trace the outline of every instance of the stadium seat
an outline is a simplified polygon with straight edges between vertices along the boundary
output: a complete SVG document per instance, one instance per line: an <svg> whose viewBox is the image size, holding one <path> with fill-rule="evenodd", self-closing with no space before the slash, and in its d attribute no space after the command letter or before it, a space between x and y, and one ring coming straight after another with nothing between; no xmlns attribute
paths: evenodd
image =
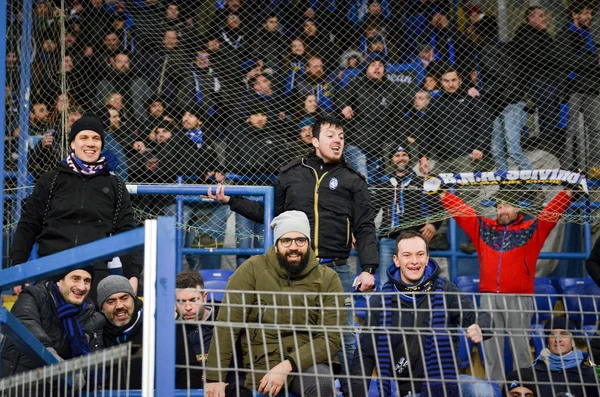
<svg viewBox="0 0 600 397"><path fill-rule="evenodd" d="M207 302L220 302L222 301L229 277L234 273L234 270L218 269L204 269L199 271L202 276L204 280L204 284L205 289L208 293Z"/></svg>
<svg viewBox="0 0 600 397"><path fill-rule="evenodd" d="M566 277L564 278L560 278L558 282L558 293L564 294L566 292L564 292L567 287L576 286L581 286L589 284L594 284L593 280L590 278L570 278Z"/></svg>
<svg viewBox="0 0 600 397"><path fill-rule="evenodd" d="M531 324L538 324L548 319L552 316L552 312L555 306L557 299L557 293L555 288L550 284L536 283L535 288L534 311L531 321Z"/></svg>
<svg viewBox="0 0 600 397"><path fill-rule="evenodd" d="M456 278L456 284L460 289L462 291L468 294L478 307L480 303L479 284L480 280L479 276L460 276Z"/></svg>
<svg viewBox="0 0 600 397"><path fill-rule="evenodd" d="M542 277L536 277L534 280L535 285L552 285L552 281L550 278Z"/></svg>
<svg viewBox="0 0 600 397"><path fill-rule="evenodd" d="M575 324L580 330L583 326L590 325L595 325L599 318L600 298L600 288L593 282L591 283L579 284L570 286L564 289L564 303L566 314Z"/></svg>

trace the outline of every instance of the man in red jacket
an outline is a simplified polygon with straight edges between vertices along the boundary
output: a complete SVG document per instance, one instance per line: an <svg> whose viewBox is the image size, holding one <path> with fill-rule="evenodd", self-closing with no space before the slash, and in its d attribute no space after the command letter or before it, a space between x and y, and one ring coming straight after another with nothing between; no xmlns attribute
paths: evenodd
<svg viewBox="0 0 600 397"><path fill-rule="evenodd" d="M525 218L518 207L511 204L517 201L517 191L502 190L495 196L497 219L495 220L478 216L475 209L452 193L442 192L440 196L442 204L468 235L476 248L480 265L480 277L481 309L491 313L495 329L511 331L511 349L514 360L513 368L525 367L531 360L528 339L528 332L533 312L533 297L528 294L534 294L534 283L537 261L544 242L562 215L570 205L572 193L566 190L559 193L549 202L537 218ZM484 353L486 376L496 380L503 380L505 375L503 362L504 337L490 339L484 342Z"/></svg>

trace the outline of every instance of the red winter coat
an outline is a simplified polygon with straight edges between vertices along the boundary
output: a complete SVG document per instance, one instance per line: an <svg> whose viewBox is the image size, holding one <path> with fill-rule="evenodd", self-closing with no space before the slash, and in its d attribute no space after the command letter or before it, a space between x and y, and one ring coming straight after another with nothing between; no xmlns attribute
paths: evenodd
<svg viewBox="0 0 600 397"><path fill-rule="evenodd" d="M561 214L565 212L569 206L572 198L564 191L558 194L544 209L537 218L526 219L520 213L515 221L506 226L498 224L497 220L478 216L475 210L458 197L450 193L446 193L442 200L442 204L469 236L477 250L480 267L480 292L487 292L521 294L533 294L536 267L539 254L547 237L558 221Z"/></svg>

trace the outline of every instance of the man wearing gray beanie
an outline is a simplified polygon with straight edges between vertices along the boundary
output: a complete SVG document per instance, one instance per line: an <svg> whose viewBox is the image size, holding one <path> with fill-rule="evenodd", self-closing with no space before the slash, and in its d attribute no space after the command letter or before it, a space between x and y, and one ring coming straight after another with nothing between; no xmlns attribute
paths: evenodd
<svg viewBox="0 0 600 397"><path fill-rule="evenodd" d="M330 328L343 326L345 321L343 289L339 276L329 267L320 265L310 245L311 230L308 218L303 211L287 211L274 218L270 226L273 230L275 244L262 255L253 256L242 264L229 279L224 301L229 303L222 307L217 316L217 323L249 323L250 329L261 328L261 332L256 332L248 344L242 343L243 365L245 369L253 369L253 376L247 376L245 386L266 395L277 395L286 385L290 393L309 396L334 396L335 390L332 380L341 367L337 358L341 338L338 332L298 332L295 328L313 324ZM225 395L225 379L234 349L232 342L236 340L242 329L223 326L213 336L208 354L205 379L205 395ZM269 309L259 318L247 314L256 310L258 304ZM266 346L271 341L279 341L280 350ZM248 295L233 293L228 291L248 291ZM302 379L289 373L302 372Z"/></svg>
<svg viewBox="0 0 600 397"><path fill-rule="evenodd" d="M102 280L97 286L97 304L106 319L103 331L103 339L105 347L109 347L128 342L132 342L132 356L136 356L137 351L141 351L143 339L143 303L136 295L128 279L119 275L110 275ZM129 381L129 387L133 389L141 388L141 357L132 360ZM114 387L121 386L115 384Z"/></svg>

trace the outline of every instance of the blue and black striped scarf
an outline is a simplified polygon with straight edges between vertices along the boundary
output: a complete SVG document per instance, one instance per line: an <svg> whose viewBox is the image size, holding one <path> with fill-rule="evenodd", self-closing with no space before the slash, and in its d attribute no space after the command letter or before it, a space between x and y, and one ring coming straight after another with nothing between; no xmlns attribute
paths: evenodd
<svg viewBox="0 0 600 397"><path fill-rule="evenodd" d="M451 332L447 330L447 318L441 279L437 279L435 283L435 293L430 296L430 305L432 313L430 321L431 334L427 336L425 344L425 378L429 380L422 383L421 397L431 397L445 396L450 397L459 396L459 389L456 382L457 376L456 364L453 357ZM380 366L378 375L383 378L391 378L393 367L389 333L380 333L377 339L377 353ZM392 305L394 295L399 293L393 283L387 282L381 290L386 293L382 298L383 309L380 313L379 325L390 330L392 326ZM391 395L391 381L382 381L378 385L380 395L386 396ZM418 292L426 292L432 288L431 281L427 281ZM399 297L406 295L401 292Z"/></svg>
<svg viewBox="0 0 600 397"><path fill-rule="evenodd" d="M84 333L80 323L77 319L77 315L84 311L87 307L87 302L84 300L83 304L79 306L74 305L66 302L59 289L56 283L54 283L50 291L56 304L59 319L62 320L64 329L72 351L72 357L75 357L91 353L91 348Z"/></svg>

